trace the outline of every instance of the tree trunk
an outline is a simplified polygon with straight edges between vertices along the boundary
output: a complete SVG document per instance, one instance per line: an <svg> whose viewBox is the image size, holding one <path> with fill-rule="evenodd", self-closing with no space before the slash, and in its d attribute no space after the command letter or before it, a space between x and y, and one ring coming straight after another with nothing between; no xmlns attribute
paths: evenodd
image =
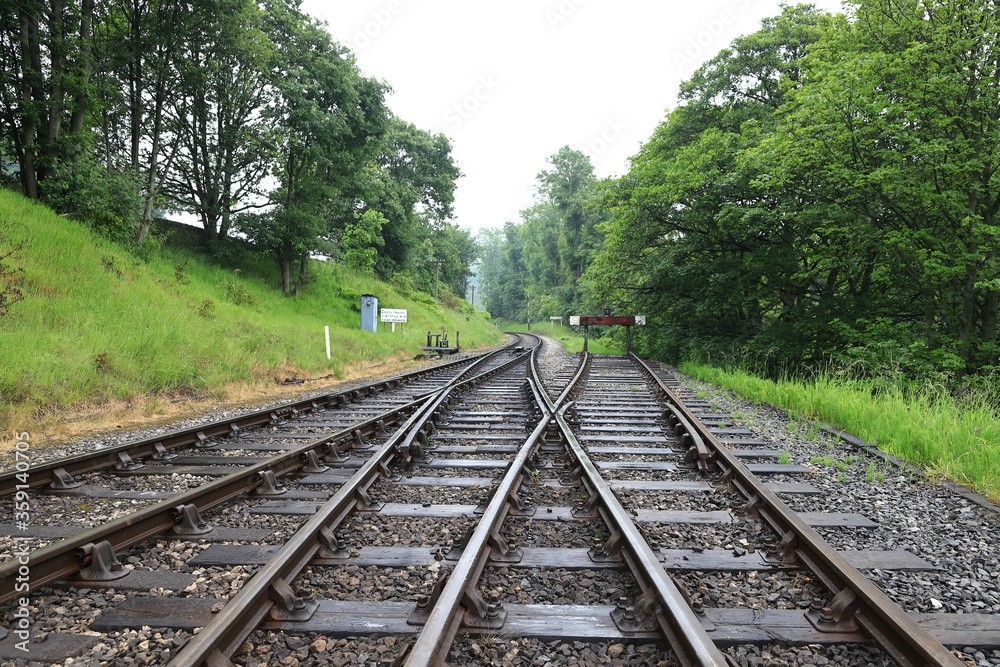
<svg viewBox="0 0 1000 667"><path fill-rule="evenodd" d="M983 312L981 328L981 337L984 343L994 343L997 339L997 334L998 314L1000 314L1000 292L990 290L986 295L985 306Z"/></svg>
<svg viewBox="0 0 1000 667"><path fill-rule="evenodd" d="M281 270L282 277L283 291L286 296L292 296L291 273L292 268L290 259L280 258L279 263Z"/></svg>
<svg viewBox="0 0 1000 667"><path fill-rule="evenodd" d="M51 81L47 132L46 137L46 161L43 167L41 180L51 179L55 176L60 156L59 140L64 112L64 82L66 71L66 63L65 52L67 48L67 41L64 30L66 8L64 0L51 0L50 39L50 73Z"/></svg>
<svg viewBox="0 0 1000 667"><path fill-rule="evenodd" d="M143 57L142 48L143 38L140 19L141 15L138 3L133 2L130 11L129 38L132 48L128 65L129 81L130 158L133 172L138 174L139 166L142 120L142 104L141 100L144 83Z"/></svg>
<svg viewBox="0 0 1000 667"><path fill-rule="evenodd" d="M975 286L978 274L972 261L967 259L966 273L961 289L961 305L958 352L960 357L965 361L968 367L972 368L972 357L974 356L972 346L972 336L976 327L977 293Z"/></svg>
<svg viewBox="0 0 1000 667"><path fill-rule="evenodd" d="M22 107L21 144L23 155L20 167L22 186L25 196L31 199L38 199L37 168L35 157L36 119L34 104L36 85L33 81L41 79L40 57L37 53L38 49L38 18L22 7L20 9L20 40L22 60L22 68L21 103Z"/></svg>
<svg viewBox="0 0 1000 667"><path fill-rule="evenodd" d="M87 105L89 80L93 72L92 57L92 24L94 8L94 0L83 0L81 8L80 29L80 65L78 69L81 80L76 83L78 87L75 95L73 112L71 116L70 127L70 132L73 137L78 137L82 135Z"/></svg>

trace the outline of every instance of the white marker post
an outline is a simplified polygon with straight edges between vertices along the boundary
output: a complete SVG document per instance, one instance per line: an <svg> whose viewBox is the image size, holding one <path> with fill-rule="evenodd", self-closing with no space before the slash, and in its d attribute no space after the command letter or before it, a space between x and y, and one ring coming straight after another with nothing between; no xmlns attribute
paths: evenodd
<svg viewBox="0 0 1000 667"><path fill-rule="evenodd" d="M325 326L325 333L326 355L328 360L332 359L331 358L330 332L329 326Z"/></svg>

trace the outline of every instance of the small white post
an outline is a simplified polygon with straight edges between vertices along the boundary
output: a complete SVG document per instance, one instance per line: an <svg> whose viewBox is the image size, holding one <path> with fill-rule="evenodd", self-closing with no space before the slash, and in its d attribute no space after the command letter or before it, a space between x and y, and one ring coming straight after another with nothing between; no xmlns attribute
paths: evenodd
<svg viewBox="0 0 1000 667"><path fill-rule="evenodd" d="M331 358L330 333L330 327L325 325L325 333L326 355L328 360L332 359Z"/></svg>
<svg viewBox="0 0 1000 667"><path fill-rule="evenodd" d="M392 322L391 325L391 332L394 333L395 333L395 322Z"/></svg>

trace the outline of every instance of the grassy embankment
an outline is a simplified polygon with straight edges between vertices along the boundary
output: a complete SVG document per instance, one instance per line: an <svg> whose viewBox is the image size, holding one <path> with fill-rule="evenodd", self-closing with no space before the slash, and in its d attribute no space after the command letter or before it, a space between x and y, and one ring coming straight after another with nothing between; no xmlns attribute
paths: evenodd
<svg viewBox="0 0 1000 667"><path fill-rule="evenodd" d="M496 327L461 301L465 309L448 310L423 293L403 294L393 286L319 261L313 266L313 279L298 298L287 298L280 293L277 273L265 257L242 265L239 271L212 263L194 251L167 246L145 263L75 222L55 216L50 210L0 189L0 220L11 222L10 240L25 243L15 264L24 268L24 297L0 323L0 442L8 441L12 430L39 432L68 416L131 405L153 414L178 397L200 396L219 401L257 395L289 376L349 378L394 370L388 365L412 359L426 340L427 330L461 332L462 348L471 349L496 343L502 338ZM359 330L359 296L365 292L378 295L381 307L409 309L409 322L391 333L389 325L380 325L377 335ZM332 360L326 360L323 325L331 325Z"/></svg>
<svg viewBox="0 0 1000 667"><path fill-rule="evenodd" d="M794 380L774 381L763 379L741 370L728 370L696 364L683 364L681 370L697 379L730 389L747 398L770 403L851 433L889 453L920 466L931 474L943 476L975 490L996 502L1000 502L1000 418L987 400L973 398L957 400L942 391L931 389L915 389L901 384L888 387L868 381L834 379L822 376L808 382Z"/></svg>
<svg viewBox="0 0 1000 667"><path fill-rule="evenodd" d="M530 332L548 336L559 341L568 352L575 353L582 351L584 339L582 335L569 326L559 325L553 325L549 323L534 323L530 326ZM615 343L611 341L595 337L592 330L588 342L588 351L595 354L620 355L624 354L624 348L617 347ZM496 324L505 331L524 332L529 332L529 325L502 320Z"/></svg>

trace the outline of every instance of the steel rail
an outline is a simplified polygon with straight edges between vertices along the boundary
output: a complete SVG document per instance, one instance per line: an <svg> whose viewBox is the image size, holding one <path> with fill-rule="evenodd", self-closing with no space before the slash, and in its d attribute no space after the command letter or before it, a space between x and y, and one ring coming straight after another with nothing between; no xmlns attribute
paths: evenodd
<svg viewBox="0 0 1000 667"><path fill-rule="evenodd" d="M129 547L166 532L176 525L177 508L186 505L195 505L201 512L255 490L260 476L269 471L279 478L303 467L303 456L353 438L358 431L364 436L375 435L378 430L378 423L394 423L397 418L418 409L422 402L416 401L330 435L267 459L259 463L229 474L140 510L34 551L28 557L31 576L29 591L18 591L15 586L15 578L19 570L19 562L16 558L0 565L0 604L6 603L37 589L72 575L82 569L81 554L78 550L103 541L109 541L115 551Z"/></svg>
<svg viewBox="0 0 1000 667"><path fill-rule="evenodd" d="M353 509L360 490L366 489L384 472L389 461L396 457L417 432L421 430L442 401L442 397L457 388L480 383L522 362L528 354L520 355L500 366L467 379L457 381L427 399L388 440L293 536L241 589L212 621L190 640L168 664L173 667L222 667L231 664L229 658L245 639L276 606L276 591L290 591L291 583L315 555L322 545L319 538L326 530L329 536Z"/></svg>
<svg viewBox="0 0 1000 667"><path fill-rule="evenodd" d="M28 559L31 575L28 590L23 590L24 583L15 580L23 563L16 559L0 564L0 604L15 600L39 588L75 574L86 565L86 550L90 546L107 540L115 552L164 533L178 524L179 508L192 505L202 512L257 489L259 479L267 472L279 478L303 468L312 452L320 458L332 448L335 452L341 443L377 434L380 429L403 421L406 416L418 411L423 404L431 402L441 389L427 397L411 402L254 464L107 523L46 546L29 554ZM485 360L481 359L469 364L449 382L461 384L463 375L479 368ZM501 350L489 353L489 357L500 356ZM516 363L516 359L505 363L504 367Z"/></svg>
<svg viewBox="0 0 1000 667"><path fill-rule="evenodd" d="M769 489L715 436L645 362L632 353L631 357L659 388L662 395L697 429L704 440L713 450L713 459L722 467L732 483L748 500L747 509L757 513L782 537L778 553L798 558L818 576L835 598L823 612L828 618L819 621L841 623L855 619L886 654L902 667L921 667L925 665L960 667L963 663L934 638L877 586L846 560L810 526L806 523Z"/></svg>
<svg viewBox="0 0 1000 667"><path fill-rule="evenodd" d="M538 383L537 366L533 364L530 385L543 414L542 419L523 445L493 496L416 640L404 658L407 667L444 664L454 638L461 626L465 615L459 612L468 591L478 580L485 566L488 542L509 512L512 496L523 478L524 467L542 435L553 420L557 423L580 466L587 486L602 503L602 514L607 524L620 532L625 538L624 552L630 552L626 558L644 591L653 588L665 612L655 615L667 640L683 665L722 667L729 664L710 638L699 620L658 560L572 433L563 415L568 404L555 411L571 394L589 366L589 355L584 352L577 372L555 404Z"/></svg>
<svg viewBox="0 0 1000 667"><path fill-rule="evenodd" d="M675 584L632 520L575 436L565 418L565 412L572 404L565 404L553 416L567 442L568 447L577 461L581 478L592 493L592 497L600 500L602 517L612 532L617 531L622 537L620 548L633 574L645 593L652 590L660 606L660 612L655 614L658 624L680 663L685 666L723 667L730 664L711 638L685 597Z"/></svg>
<svg viewBox="0 0 1000 667"><path fill-rule="evenodd" d="M393 456L405 435L427 418L433 398L427 398L423 404L355 474L297 530L269 561L257 571L198 634L193 636L168 663L171 667L219 667L232 664L229 659L247 637L271 612L278 603L272 597L277 590L291 591L291 584L321 548L320 536L326 531L333 531L342 520L353 511L360 492L366 489L382 474L382 469Z"/></svg>
<svg viewBox="0 0 1000 667"><path fill-rule="evenodd" d="M461 610L468 595L480 578L489 559L490 539L502 524L510 509L512 498L523 481L526 463L535 450L546 428L547 420L544 416L522 445L493 494L477 524L432 608L426 621L406 654L403 665L411 667L424 667L428 665L444 665L455 636L463 624L466 614ZM529 383L536 400L540 402L540 391L531 377Z"/></svg>
<svg viewBox="0 0 1000 667"><path fill-rule="evenodd" d="M103 448L81 455L67 457L35 465L23 470L13 470L0 473L0 497L29 489L46 488L56 480L56 471L61 469L71 477L121 466L123 454L135 461L162 456L164 452L194 446L208 438L231 435L239 430L259 426L298 412L309 412L328 405L346 405L361 398L394 388L435 372L470 363L467 358L362 385L316 397L295 401L244 415L179 430L157 436ZM482 354L477 361L486 361L495 351ZM512 347L517 340L505 347ZM430 395L433 391L422 395Z"/></svg>

